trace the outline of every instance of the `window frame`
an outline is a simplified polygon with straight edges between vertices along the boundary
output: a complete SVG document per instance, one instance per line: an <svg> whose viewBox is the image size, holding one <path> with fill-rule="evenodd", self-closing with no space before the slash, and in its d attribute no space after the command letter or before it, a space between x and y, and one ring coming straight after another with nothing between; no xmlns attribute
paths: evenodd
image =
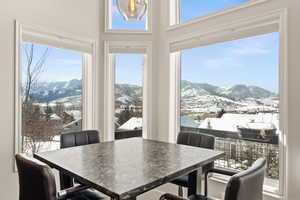
<svg viewBox="0 0 300 200"><path fill-rule="evenodd" d="M286 167L287 151L286 142L288 135L288 80L287 35L287 9L278 9L265 14L237 21L233 23L211 28L209 31L201 32L195 32L178 37L169 41L170 58L170 80L169 85L170 89L169 124L169 142L174 143L180 130L180 108L181 88L180 84L181 80L181 62L180 51L187 49L204 46L211 45L218 43L240 39L272 32L279 32L279 86L280 106L279 110L280 122L279 121L281 134L279 138L279 149L280 153L279 168L279 188L277 189L264 188L264 194L267 194L281 198L285 195L286 187ZM214 179L220 182L224 182L223 178L214 177Z"/></svg>
<svg viewBox="0 0 300 200"><path fill-rule="evenodd" d="M127 29L113 29L112 26L112 6L113 0L105 0L105 14L104 18L105 22L104 23L104 32L107 33L123 33L132 34L136 33L141 34L151 34L152 32L152 12L153 14L152 5L152 0L147 0L148 5L147 3L146 20L146 25L145 29L139 29L135 30Z"/></svg>
<svg viewBox="0 0 300 200"><path fill-rule="evenodd" d="M97 68L98 60L96 56L98 43L97 40L86 38L76 38L67 33L60 33L44 28L15 21L15 67L14 71L15 85L14 87L15 93L14 97L15 101L14 109L15 121L14 120L15 143L14 154L22 153L22 139L21 135L22 127L22 107L21 103L22 71L21 50L22 52L22 42L27 42L44 45L52 47L75 51L82 53L82 119L82 129L99 129L97 122L99 117L97 113L98 104L96 100L97 84L98 80L96 75L98 70Z"/></svg>
<svg viewBox="0 0 300 200"><path fill-rule="evenodd" d="M115 82L115 62L113 54L132 53L139 53L145 55L145 64L143 70L143 130L143 138L147 139L151 139L152 137L152 87L152 43L145 41L105 41L104 46L104 56L105 60L104 69L105 78L104 85L104 97L105 95L104 104L105 105L104 112L104 116L108 116L104 120L104 141L113 141L115 138L114 130L115 114L115 88L114 90Z"/></svg>
<svg viewBox="0 0 300 200"><path fill-rule="evenodd" d="M169 0L169 25L167 29L167 31L175 30L186 26L193 26L193 24L196 24L202 21L204 21L213 18L218 17L234 12L250 7L260 4L264 3L272 0L250 0L247 2L242 3L232 7L230 7L211 13L201 16L197 17L187 21L181 22L181 7L180 9L181 4L181 0Z"/></svg>

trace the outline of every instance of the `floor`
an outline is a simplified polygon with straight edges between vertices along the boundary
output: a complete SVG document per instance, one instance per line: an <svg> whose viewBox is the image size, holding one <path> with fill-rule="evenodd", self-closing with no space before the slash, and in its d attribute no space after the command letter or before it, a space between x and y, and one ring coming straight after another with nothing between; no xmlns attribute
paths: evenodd
<svg viewBox="0 0 300 200"><path fill-rule="evenodd" d="M159 200L160 196L166 193L178 194L178 186L171 184L165 184L155 189L141 195L136 199L139 200ZM58 171L54 170L53 170L57 184L57 188L59 186L59 175ZM187 195L187 191L185 188L183 189L184 197L188 196ZM221 198L220 199L216 198L216 200L220 200ZM56 189L60 190L59 189L59 188ZM210 194L209 194L210 196L212 195ZM202 185L204 185L203 183Z"/></svg>
<svg viewBox="0 0 300 200"><path fill-rule="evenodd" d="M159 187L144 194L138 197L137 200L159 200L160 196L165 193L169 193L176 194L178 193L178 187L172 184L166 184L164 185ZM184 190L184 194L186 197L186 190Z"/></svg>
<svg viewBox="0 0 300 200"><path fill-rule="evenodd" d="M179 194L178 193L178 187L176 185L170 184L166 184L164 185L163 185L142 195L137 198L137 200L159 200L160 196L165 193ZM184 193L184 197L188 196L187 195L187 191L185 188L183 191ZM220 198L216 198L214 199L219 200L223 199L222 197ZM209 196L212 196L210 193Z"/></svg>

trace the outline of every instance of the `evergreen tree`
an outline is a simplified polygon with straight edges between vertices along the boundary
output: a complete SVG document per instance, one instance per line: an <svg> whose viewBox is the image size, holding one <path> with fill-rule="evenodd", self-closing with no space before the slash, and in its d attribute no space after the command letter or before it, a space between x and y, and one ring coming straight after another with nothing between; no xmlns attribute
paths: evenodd
<svg viewBox="0 0 300 200"><path fill-rule="evenodd" d="M130 111L128 107L126 107L120 114L119 116L118 123L121 125L128 121L133 115L132 114L131 109Z"/></svg>
<svg viewBox="0 0 300 200"><path fill-rule="evenodd" d="M221 110L217 112L217 118L220 118L227 112L223 109L221 109Z"/></svg>

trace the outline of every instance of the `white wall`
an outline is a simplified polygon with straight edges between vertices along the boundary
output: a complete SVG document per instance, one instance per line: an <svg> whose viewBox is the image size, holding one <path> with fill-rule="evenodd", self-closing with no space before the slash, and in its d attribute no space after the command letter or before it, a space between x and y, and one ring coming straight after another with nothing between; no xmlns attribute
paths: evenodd
<svg viewBox="0 0 300 200"><path fill-rule="evenodd" d="M80 0L28 0L24 1L16 0L0 0L0 70L0 90L2 93L0 103L0 109L3 114L0 117L1 132L0 147L0 189L1 199L18 200L18 189L17 174L13 173L14 136L14 62L14 20L17 19L24 23L41 26L51 30L73 34L79 37L85 37L97 39L99 35L100 22L99 17L100 13L99 0L90 0L86 1Z"/></svg>
<svg viewBox="0 0 300 200"><path fill-rule="evenodd" d="M103 33L104 14L103 5L104 0L91 0L87 1L81 0L28 0L24 1L16 0L0 0L0 75L0 91L2 91L2 96L0 99L0 109L2 114L0 116L1 131L0 150L0 189L1 199L17 200L18 196L18 188L17 175L13 173L14 135L14 29L14 20L16 19L22 22L41 26L50 29L69 33L79 37L100 38L99 47L99 85L103 86L103 62L103 43L102 39L133 40L148 40L153 41L153 70L154 74L153 85L153 114L154 126L153 131L156 138L162 140L168 140L169 86L169 59L167 39L173 37L193 31L206 28L213 25L230 22L244 17L247 15L251 16L271 10L281 8L289 8L288 39L289 62L288 71L289 105L288 110L289 116L288 126L289 130L288 135L287 179L288 189L288 200L297 200L300 187L300 174L298 170L300 163L300 156L298 155L300 151L300 134L298 134L298 128L300 108L299 104L300 100L300 95L299 91L300 80L298 77L300 73L298 55L300 51L300 30L299 26L300 18L300 1L296 0L270 0L266 3L254 7L248 8L240 12L230 14L220 17L213 18L190 27L186 27L173 33L165 31L168 23L169 15L168 16L167 0L153 0L153 7L155 11L153 14L153 34L143 35L142 36L132 35L123 36L119 34L109 35ZM100 119L99 124L100 130L103 130L103 115L99 114ZM103 99L99 98L100 108L99 113L103 113ZM103 94L103 87L99 88L99 97Z"/></svg>

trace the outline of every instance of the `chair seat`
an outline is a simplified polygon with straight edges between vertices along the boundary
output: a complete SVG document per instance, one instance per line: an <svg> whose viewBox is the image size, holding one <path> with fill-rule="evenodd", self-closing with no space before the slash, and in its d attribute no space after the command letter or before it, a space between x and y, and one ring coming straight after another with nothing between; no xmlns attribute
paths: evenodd
<svg viewBox="0 0 300 200"><path fill-rule="evenodd" d="M202 195L191 195L193 196L189 196L189 200L215 200L215 199L208 197L206 197Z"/></svg>
<svg viewBox="0 0 300 200"><path fill-rule="evenodd" d="M99 192L95 190L91 189L86 189L88 190L82 190L84 191L77 192L72 195L67 197L68 198L60 199L61 200L109 200L110 198L106 196L105 196Z"/></svg>
<svg viewBox="0 0 300 200"><path fill-rule="evenodd" d="M188 187L188 175L184 175L186 176L182 176L172 181L170 182L179 186L186 187Z"/></svg>

